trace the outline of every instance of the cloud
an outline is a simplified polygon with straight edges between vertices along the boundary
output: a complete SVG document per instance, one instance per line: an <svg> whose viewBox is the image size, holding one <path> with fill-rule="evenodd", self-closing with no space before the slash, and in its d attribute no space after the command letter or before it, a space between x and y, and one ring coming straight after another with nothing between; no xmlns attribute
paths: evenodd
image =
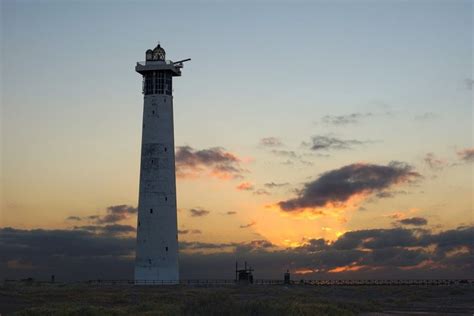
<svg viewBox="0 0 474 316"><path fill-rule="evenodd" d="M369 142L368 141L350 140L345 140L334 137L328 136L313 136L310 143L303 143L303 145L309 146L311 150L316 151L325 150L323 151L336 150L346 150L351 149L355 146L362 145Z"/></svg>
<svg viewBox="0 0 474 316"><path fill-rule="evenodd" d="M242 191L250 191L254 190L254 185L252 183L248 182L241 182L236 188L237 190Z"/></svg>
<svg viewBox="0 0 474 316"><path fill-rule="evenodd" d="M190 253L201 252L209 252L209 251L244 253L249 253L263 251L277 246L266 240L254 240L247 242L239 242L217 243L213 243L194 241L181 241L179 245L180 249L187 253L192 252Z"/></svg>
<svg viewBox="0 0 474 316"><path fill-rule="evenodd" d="M287 160L283 162L282 163L282 164L287 165L293 165L295 161L305 165L312 165L313 163L309 161L307 161L303 159L303 155L299 154L294 151L288 150L280 150L274 149L269 152L277 156L287 158Z"/></svg>
<svg viewBox="0 0 474 316"><path fill-rule="evenodd" d="M354 231L348 232L339 237L332 246L332 248L340 250L359 249L381 249L395 247L411 247L420 246L420 241L415 232L417 231L401 228L395 228L393 229L374 229ZM426 246L426 243L422 243L422 246Z"/></svg>
<svg viewBox="0 0 474 316"><path fill-rule="evenodd" d="M353 113L346 115L337 115L339 116L328 115L324 116L321 120L324 124L340 126L351 124L355 124L359 122L360 120L364 118L373 116L373 113L367 112L365 113Z"/></svg>
<svg viewBox="0 0 474 316"><path fill-rule="evenodd" d="M135 233L136 231L135 227L128 225L113 224L111 225L100 226L94 225L74 226L73 230L79 230L86 231L98 234L109 235L109 236L118 235L122 234Z"/></svg>
<svg viewBox="0 0 474 316"><path fill-rule="evenodd" d="M304 165L312 165L314 164L310 161L304 160L304 156L316 156L313 154L300 154L294 151L290 150L280 150L274 149L269 152L279 157L287 158L287 160L281 163L285 165L292 165L296 162L300 163Z"/></svg>
<svg viewBox="0 0 474 316"><path fill-rule="evenodd" d="M418 209L414 208L407 211L396 211L388 215L386 215L384 216L389 218L396 219L400 219L405 217L406 215L407 217L407 213L410 213L418 211Z"/></svg>
<svg viewBox="0 0 474 316"><path fill-rule="evenodd" d="M264 189L258 189L252 193L255 195L271 195L271 193Z"/></svg>
<svg viewBox="0 0 474 316"><path fill-rule="evenodd" d="M180 146L182 147L177 147L176 158L177 177L184 178L194 178L206 175L222 179L233 179L242 177L242 173L247 172L241 166L242 160L232 153L225 151L222 147L217 147L200 150L196 150L188 146Z"/></svg>
<svg viewBox="0 0 474 316"><path fill-rule="evenodd" d="M238 213L234 211L233 211L229 211L225 213L228 215L234 215Z"/></svg>
<svg viewBox="0 0 474 316"><path fill-rule="evenodd" d="M328 242L322 238L318 239L311 239L306 242L302 245L296 248L296 250L300 251L304 251L310 253L329 249L330 247Z"/></svg>
<svg viewBox="0 0 474 316"><path fill-rule="evenodd" d="M65 219L68 221L91 221L97 224L107 224L114 223L130 218L130 215L136 214L138 212L138 208L128 205L123 204L121 205L116 205L110 206L106 208L106 215L102 216L98 215L93 215L81 217L79 216L70 216Z"/></svg>
<svg viewBox="0 0 474 316"><path fill-rule="evenodd" d="M465 162L474 162L474 148L467 148L457 152L459 159L463 160Z"/></svg>
<svg viewBox="0 0 474 316"><path fill-rule="evenodd" d="M8 228L0 228L0 243L1 253L7 257L13 257L18 254L22 254L17 258L26 258L30 256L62 256L77 257L88 256L92 257L97 256L124 256L133 254L135 246L135 237L120 237L114 232L113 234L103 233L98 234L91 231L91 228L85 229L79 227L73 230L51 230L41 229L25 230L6 227Z"/></svg>
<svg viewBox="0 0 474 316"><path fill-rule="evenodd" d="M387 165L388 166L362 163L351 164L340 168L323 173L320 177L310 182L305 184L298 197L284 201L278 202L280 209L286 212L298 212L308 208L311 209L324 207L330 205L344 206L352 198L356 196L367 196L373 193L378 193L399 184L409 183L418 179L422 176L418 173L413 171L412 167L404 163L396 162L392 162Z"/></svg>
<svg viewBox="0 0 474 316"><path fill-rule="evenodd" d="M210 211L198 208L192 208L194 209L190 209L189 211L192 217L200 217L208 215L210 212Z"/></svg>
<svg viewBox="0 0 474 316"><path fill-rule="evenodd" d="M245 243L240 243L236 245L235 252L238 253L244 253L246 254L254 252L266 251L271 248L275 248L275 245L270 242L266 240L255 240Z"/></svg>
<svg viewBox="0 0 474 316"><path fill-rule="evenodd" d="M424 240L426 244L433 244L437 246L439 250L443 250L444 251L457 248L461 246L467 247L470 251L471 255L474 250L474 226L462 226L455 229L444 231L437 234L431 235L427 234L423 236L423 240Z"/></svg>
<svg viewBox="0 0 474 316"><path fill-rule="evenodd" d="M66 220L71 221L81 221L82 219L81 217L77 216L70 216L66 218Z"/></svg>
<svg viewBox="0 0 474 316"><path fill-rule="evenodd" d="M271 189L278 188L286 186L290 185L289 184L288 182L284 183L280 183L270 182L271 183L266 183L263 185L267 188Z"/></svg>
<svg viewBox="0 0 474 316"><path fill-rule="evenodd" d="M110 223L114 223L123 220L128 219L132 214L136 214L138 210L137 209L136 207L131 206L123 204L124 205L116 205L107 207L106 211L107 213L105 216L97 218L96 222L100 224Z"/></svg>
<svg viewBox="0 0 474 316"><path fill-rule="evenodd" d="M383 191L375 193L375 198L377 199L381 199L392 198L400 194L407 194L407 192L402 190L397 190L399 191ZM376 199L372 199L368 201L370 202L374 202L375 200Z"/></svg>
<svg viewBox="0 0 474 316"><path fill-rule="evenodd" d="M265 137L267 138L262 138L260 141L260 145L266 147L278 147L283 145L283 144L279 138L273 137Z"/></svg>
<svg viewBox="0 0 474 316"><path fill-rule="evenodd" d="M465 226L436 233L426 229L412 228L371 229L346 232L333 242L320 238L307 239L300 247L283 249L277 247L267 240L256 240L245 242L210 243L194 241L180 241L180 274L183 279L208 278L233 279L235 260L248 261L255 269L255 274L260 278L279 279L288 267L293 274L298 271L309 271L304 278L369 278L384 278L388 275L394 278L474 278L474 262L472 258L474 251L474 226ZM24 278L29 276L40 279L47 279L53 273L58 280L121 279L133 279L135 238L118 235L109 235L99 234L86 230L50 230L40 229L26 230L7 227L0 229L0 275L10 278Z"/></svg>
<svg viewBox="0 0 474 316"><path fill-rule="evenodd" d="M202 231L198 229L194 229L188 230L190 229L186 229L184 230L178 230L178 234L202 234Z"/></svg>
<svg viewBox="0 0 474 316"><path fill-rule="evenodd" d="M433 154L435 153L427 153L424 158L423 160L429 168L435 171L437 171L441 170L448 165L447 161L438 158Z"/></svg>
<svg viewBox="0 0 474 316"><path fill-rule="evenodd" d="M69 230L58 229L54 230L39 229L25 230L6 227L8 228L0 228L0 275L15 278L35 277L40 279L49 278L50 274L55 274L57 280L82 280L102 278L112 279L123 278L131 278L133 274L133 260L136 241L134 237L129 236L125 237L119 234L113 234L97 233L81 229ZM13 260L32 267L28 271L9 267L7 263Z"/></svg>
<svg viewBox="0 0 474 316"><path fill-rule="evenodd" d="M273 153L275 155L285 157L296 159L300 158L300 155L296 154L297 153L293 151L283 150L278 150L274 149L269 152Z"/></svg>
<svg viewBox="0 0 474 316"><path fill-rule="evenodd" d="M426 226L428 222L425 218L419 217L413 217L411 218L407 218L399 220L397 222L403 225L424 226L425 224Z"/></svg>
<svg viewBox="0 0 474 316"><path fill-rule="evenodd" d="M253 226L257 223L255 221L251 221L253 222L243 225L238 226L241 228L248 228Z"/></svg>

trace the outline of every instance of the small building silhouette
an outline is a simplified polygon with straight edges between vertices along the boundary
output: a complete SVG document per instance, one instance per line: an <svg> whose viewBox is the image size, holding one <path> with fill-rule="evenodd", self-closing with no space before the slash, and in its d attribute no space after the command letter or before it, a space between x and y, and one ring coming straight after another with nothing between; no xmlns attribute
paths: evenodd
<svg viewBox="0 0 474 316"><path fill-rule="evenodd" d="M236 283L241 284L253 284L253 271L254 271L251 267L247 267L247 262L244 263L244 269L239 269L237 260L236 263L236 267L235 271L236 275Z"/></svg>
<svg viewBox="0 0 474 316"><path fill-rule="evenodd" d="M290 275L290 273L288 269L284 274L284 284L291 284Z"/></svg>

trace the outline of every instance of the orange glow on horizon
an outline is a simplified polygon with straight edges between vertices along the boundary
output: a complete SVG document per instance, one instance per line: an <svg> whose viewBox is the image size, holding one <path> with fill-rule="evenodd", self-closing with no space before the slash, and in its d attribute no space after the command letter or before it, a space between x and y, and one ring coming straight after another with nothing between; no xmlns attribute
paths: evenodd
<svg viewBox="0 0 474 316"><path fill-rule="evenodd" d="M327 271L327 272L332 273L336 273L352 271L357 271L363 269L370 268L369 266L365 265L355 265L356 264L352 265L344 266L337 267Z"/></svg>
<svg viewBox="0 0 474 316"><path fill-rule="evenodd" d="M318 269L313 270L311 269L303 268L301 269L297 269L293 272L294 274L303 275L313 273L315 273L319 271Z"/></svg>

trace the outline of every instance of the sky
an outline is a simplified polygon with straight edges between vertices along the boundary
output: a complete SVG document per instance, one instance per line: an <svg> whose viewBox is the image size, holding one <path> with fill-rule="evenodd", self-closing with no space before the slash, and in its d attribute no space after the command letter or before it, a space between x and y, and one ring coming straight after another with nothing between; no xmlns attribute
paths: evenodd
<svg viewBox="0 0 474 316"><path fill-rule="evenodd" d="M287 268L298 278L464 277L472 274L474 229L473 222L473 47L472 2L459 0L310 1L15 1L1 1L1 148L0 277L44 277L54 272L61 278L132 278L143 104L140 75L134 71L135 62L144 60L145 51L160 42L170 60L193 59L185 64L182 77L174 78L174 114L181 277L232 278L234 260L247 260L256 268L255 277L280 278Z"/></svg>

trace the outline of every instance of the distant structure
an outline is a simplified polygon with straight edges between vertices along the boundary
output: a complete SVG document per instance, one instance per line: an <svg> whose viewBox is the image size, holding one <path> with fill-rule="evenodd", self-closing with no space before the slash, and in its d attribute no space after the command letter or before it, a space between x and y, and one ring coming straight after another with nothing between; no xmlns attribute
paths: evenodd
<svg viewBox="0 0 474 316"><path fill-rule="evenodd" d="M135 271L135 284L151 284L157 281L167 284L179 283L177 216L173 112L172 77L181 75L181 70L184 62L190 59L173 62L165 59L165 51L159 44L152 50L146 50L146 62L137 62L135 70L143 76L143 89L144 99L140 175L136 248Z"/></svg>
<svg viewBox="0 0 474 316"><path fill-rule="evenodd" d="M247 267L247 262L244 263L244 269L239 269L238 266L238 262L236 262L235 272L236 274L236 283L241 284L253 284L253 271L254 271L251 267Z"/></svg>
<svg viewBox="0 0 474 316"><path fill-rule="evenodd" d="M284 274L284 284L291 284L290 275L290 273L288 269Z"/></svg>

